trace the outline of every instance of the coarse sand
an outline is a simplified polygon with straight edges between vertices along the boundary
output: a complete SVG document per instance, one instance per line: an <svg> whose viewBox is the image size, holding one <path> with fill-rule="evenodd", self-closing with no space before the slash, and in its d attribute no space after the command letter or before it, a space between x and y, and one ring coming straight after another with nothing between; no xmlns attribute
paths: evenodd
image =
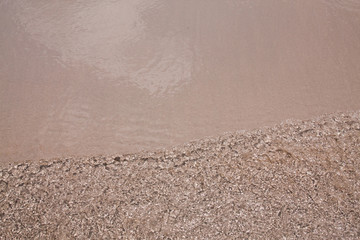
<svg viewBox="0 0 360 240"><path fill-rule="evenodd" d="M225 134L219 137L194 141L182 146L171 149L125 155L57 159L16 164L0 168L0 239L214 239L360 239L360 111L325 115L308 121L288 120L274 127Z"/></svg>

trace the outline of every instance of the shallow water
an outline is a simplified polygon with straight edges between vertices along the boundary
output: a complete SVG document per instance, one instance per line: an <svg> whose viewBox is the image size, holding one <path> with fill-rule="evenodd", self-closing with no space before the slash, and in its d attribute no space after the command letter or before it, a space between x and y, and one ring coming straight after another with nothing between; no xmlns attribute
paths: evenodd
<svg viewBox="0 0 360 240"><path fill-rule="evenodd" d="M170 0L102 0L51 1L39 0L0 0L0 162L78 155L124 153L170 146L183 143L190 140L231 131L273 124L288 118L306 118L324 113L360 109L360 3L355 0L299 0L289 1L267 0L182 1Z"/></svg>

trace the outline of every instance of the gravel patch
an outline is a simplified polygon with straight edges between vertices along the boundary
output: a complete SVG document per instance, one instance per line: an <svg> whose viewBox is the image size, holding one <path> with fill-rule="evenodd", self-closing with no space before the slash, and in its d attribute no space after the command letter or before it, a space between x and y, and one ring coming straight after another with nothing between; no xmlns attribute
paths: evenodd
<svg viewBox="0 0 360 240"><path fill-rule="evenodd" d="M219 137L199 140L171 149L125 155L56 159L46 161L28 162L0 168L0 239L210 239L360 239L360 111L326 115L306 121L288 120L274 127L225 134Z"/></svg>

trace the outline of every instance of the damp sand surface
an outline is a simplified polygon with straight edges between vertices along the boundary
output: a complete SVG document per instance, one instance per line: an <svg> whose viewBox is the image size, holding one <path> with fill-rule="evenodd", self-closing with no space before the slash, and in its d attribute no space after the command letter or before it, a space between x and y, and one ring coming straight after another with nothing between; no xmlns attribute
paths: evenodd
<svg viewBox="0 0 360 240"><path fill-rule="evenodd" d="M141 152L137 154L57 159L45 161L16 164L0 170L0 237L6 239L194 239L360 239L360 111L326 115L306 121L290 120L270 128L262 128L254 130L229 133L216 137L194 141L182 146L154 152Z"/></svg>
<svg viewBox="0 0 360 240"><path fill-rule="evenodd" d="M167 0L104 0L100 1L80 0L73 1L55 0L0 0L0 163L81 155L92 155L135 152L173 146L193 140L237 130L270 126L289 118L306 119L330 112L360 110L360 4L358 0L229 0L219 1L199 0L189 1Z"/></svg>

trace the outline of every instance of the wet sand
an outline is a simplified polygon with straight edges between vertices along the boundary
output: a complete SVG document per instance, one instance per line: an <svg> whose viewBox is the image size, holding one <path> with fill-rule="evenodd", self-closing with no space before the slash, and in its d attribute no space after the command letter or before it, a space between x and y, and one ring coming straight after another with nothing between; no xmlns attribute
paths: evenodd
<svg viewBox="0 0 360 240"><path fill-rule="evenodd" d="M360 239L360 111L326 115L306 121L289 120L270 128L228 133L217 137L198 140L175 148L153 152L141 152L137 154L58 159L23 163L0 169L0 237L6 239L155 239L283 239Z"/></svg>

